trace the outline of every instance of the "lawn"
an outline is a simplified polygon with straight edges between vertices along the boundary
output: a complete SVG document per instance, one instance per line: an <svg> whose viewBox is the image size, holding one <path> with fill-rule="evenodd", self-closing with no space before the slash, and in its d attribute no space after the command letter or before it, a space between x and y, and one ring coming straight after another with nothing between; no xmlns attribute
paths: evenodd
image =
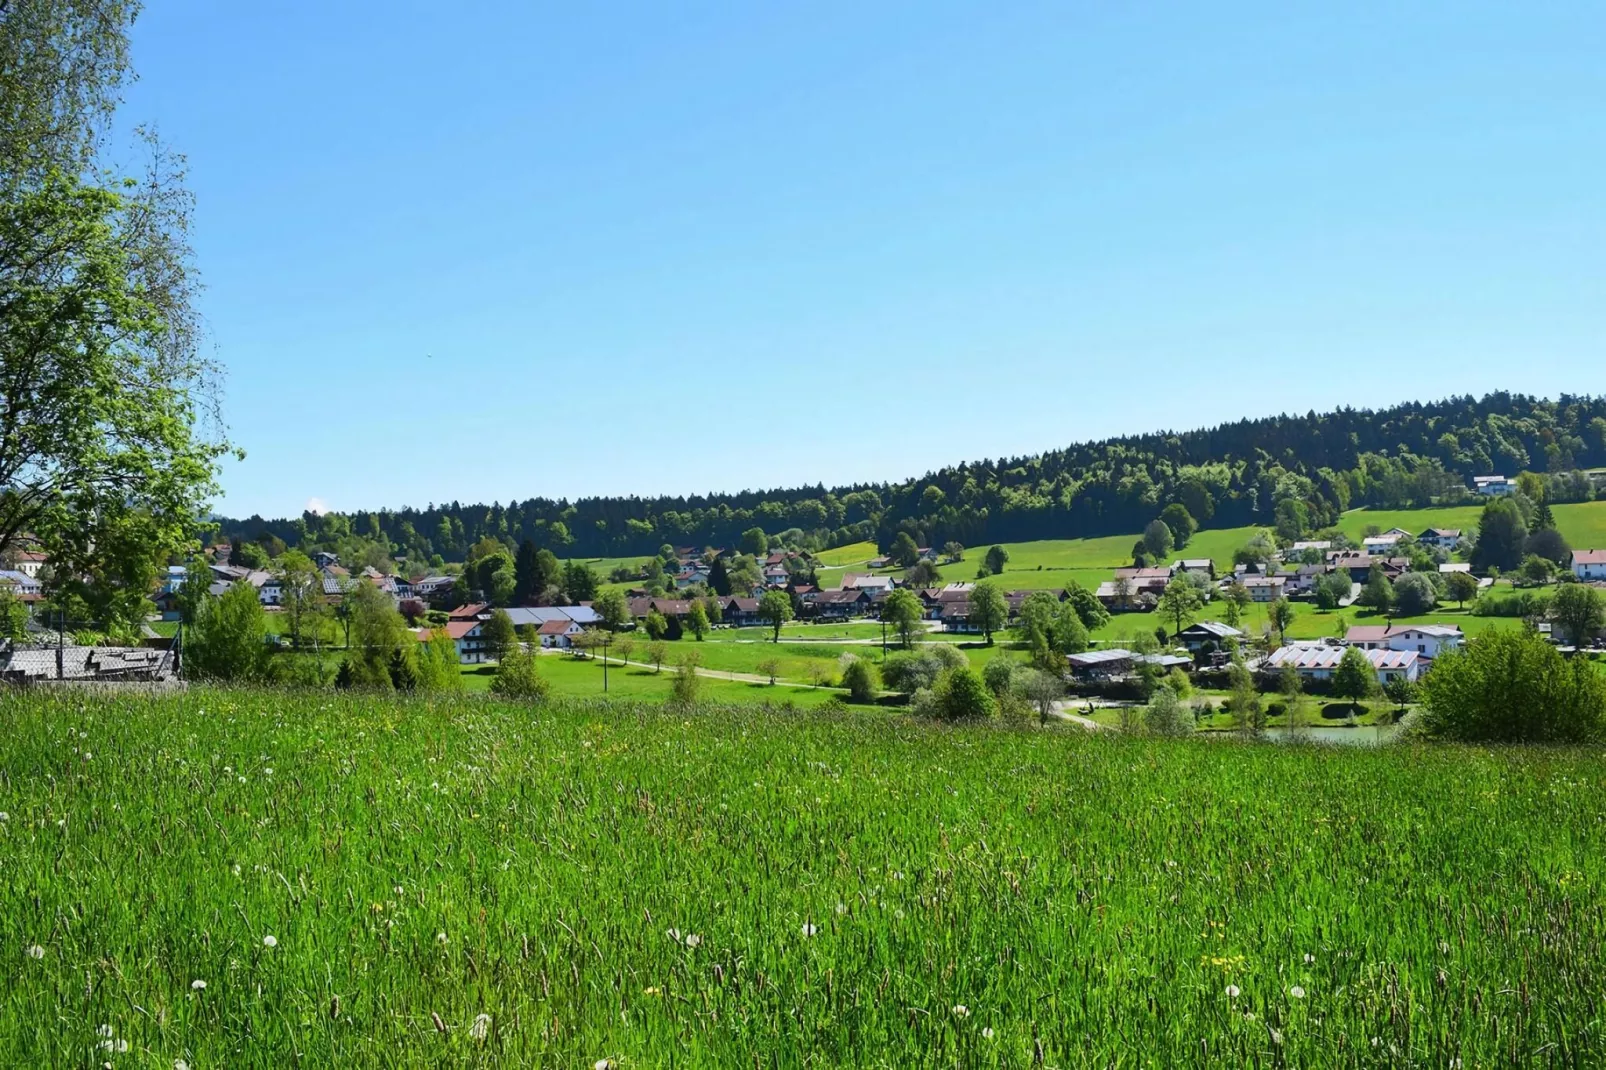
<svg viewBox="0 0 1606 1070"><path fill-rule="evenodd" d="M779 684L772 686L704 677L699 682L699 698L704 701L732 704L793 703L800 706L816 706L833 697L846 699L845 692ZM600 659L578 659L567 656L547 656L539 661L539 672L552 684L554 697L581 699L603 698L603 667ZM670 697L674 671L668 663L660 674L648 669L621 666L615 658L607 674L607 698L661 703ZM461 667L465 683L470 692L487 692L494 678L495 666L473 665Z"/></svg>
<svg viewBox="0 0 1606 1070"><path fill-rule="evenodd" d="M1606 757L1597 750L1432 746L1336 749L1140 739L1072 730L924 724L888 711L839 714L593 703L534 708L463 698L433 701L195 690L168 698L12 692L0 697L0 1066L611 1066L1400 1066L1591 1065L1606 1044Z"/></svg>
<svg viewBox="0 0 1606 1070"><path fill-rule="evenodd" d="M1344 513L1339 526L1349 537L1359 540L1366 527L1376 525L1383 530L1399 527L1415 534L1429 527L1458 528L1471 535L1476 535L1482 505L1413 510L1381 510L1357 509ZM1606 501L1557 505L1552 507L1557 529L1573 548L1606 548Z"/></svg>

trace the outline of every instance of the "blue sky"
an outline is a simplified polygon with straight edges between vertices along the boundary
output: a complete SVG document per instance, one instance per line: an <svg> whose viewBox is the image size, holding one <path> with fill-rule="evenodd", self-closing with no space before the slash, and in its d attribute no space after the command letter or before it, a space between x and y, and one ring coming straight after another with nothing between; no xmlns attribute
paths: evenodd
<svg viewBox="0 0 1606 1070"><path fill-rule="evenodd" d="M618 4L236 4L166 0L140 17L124 120L152 121L191 160L205 316L227 373L227 419L248 459L225 468L223 513L295 514L312 499L339 509L553 496L707 491L902 478L958 461L1027 453L1084 439L1256 415L1508 389L1551 395L1606 391L1606 63L1606 5L1586 4L1239 5L1010 3Z"/></svg>

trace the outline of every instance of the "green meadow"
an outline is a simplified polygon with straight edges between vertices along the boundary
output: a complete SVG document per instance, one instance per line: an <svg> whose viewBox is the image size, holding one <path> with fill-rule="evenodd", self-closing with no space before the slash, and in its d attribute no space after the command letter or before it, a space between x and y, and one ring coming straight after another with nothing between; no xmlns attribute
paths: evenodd
<svg viewBox="0 0 1606 1070"><path fill-rule="evenodd" d="M1119 733L924 724L888 711L838 714L713 705L687 710L634 703L510 706L473 696L435 701L195 690L165 699L12 692L0 702L0 1066L608 1066L1460 1066L1593 1064L1606 1041L1606 760L1599 751L1405 746L1342 749L1120 738Z"/></svg>

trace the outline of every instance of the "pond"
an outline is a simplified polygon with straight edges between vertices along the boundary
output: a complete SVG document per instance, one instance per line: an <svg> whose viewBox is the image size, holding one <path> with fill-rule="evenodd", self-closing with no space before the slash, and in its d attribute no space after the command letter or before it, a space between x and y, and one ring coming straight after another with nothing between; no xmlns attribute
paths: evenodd
<svg viewBox="0 0 1606 1070"><path fill-rule="evenodd" d="M1297 730L1297 737L1300 742L1351 745L1374 745L1390 741L1402 731L1402 725L1397 723L1383 726L1373 725L1352 727L1324 725L1303 727ZM1291 729L1279 726L1266 728L1264 736L1273 741L1288 741L1291 737Z"/></svg>

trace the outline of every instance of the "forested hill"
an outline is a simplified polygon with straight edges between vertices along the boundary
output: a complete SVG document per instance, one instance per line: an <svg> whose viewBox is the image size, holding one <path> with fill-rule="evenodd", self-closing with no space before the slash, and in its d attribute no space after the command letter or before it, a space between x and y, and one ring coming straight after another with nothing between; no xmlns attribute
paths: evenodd
<svg viewBox="0 0 1606 1070"><path fill-rule="evenodd" d="M1167 505L1180 502L1202 528L1285 521L1285 527L1317 529L1350 507L1423 505L1461 497L1473 474L1551 473L1552 501L1588 497L1588 480L1567 475L1575 470L1606 465L1606 398L1564 396L1558 401L1501 393L1374 410L1350 409L1243 421L1182 433L1161 432L1081 444L1036 456L963 464L900 483L800 488L693 497L541 499L504 504L452 504L369 513L221 521L221 535L249 540L270 534L290 544L328 545L368 538L415 562L461 559L469 547L486 535L516 544L527 538L563 557L650 554L661 545L730 546L754 526L814 548L872 538L885 548L900 529L909 531L921 546L1095 536L1139 531Z"/></svg>

